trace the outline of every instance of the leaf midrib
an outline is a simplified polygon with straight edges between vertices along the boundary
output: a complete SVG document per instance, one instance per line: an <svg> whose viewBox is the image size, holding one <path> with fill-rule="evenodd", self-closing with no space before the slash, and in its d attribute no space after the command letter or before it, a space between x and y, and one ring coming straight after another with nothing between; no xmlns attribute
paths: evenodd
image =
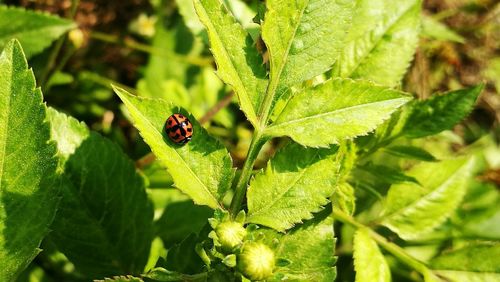
<svg viewBox="0 0 500 282"><path fill-rule="evenodd" d="M183 162L185 166L188 170L189 172L197 181L204 189L207 194L212 198L219 208L223 209L220 204L217 198L213 196L211 192L201 180L194 171L192 171L191 167L187 165L187 164L184 158L174 149L172 149L175 153ZM143 121L145 121L150 128L152 128L154 133L161 137L163 136L161 134L151 122L131 103L129 102L128 98L125 98L127 104L128 104L141 116ZM151 149L153 150L152 146Z"/></svg>
<svg viewBox="0 0 500 282"><path fill-rule="evenodd" d="M401 100L402 102L408 100L408 98L402 97L400 98L391 99L370 103L366 103L339 109L332 111L324 113L309 116L284 122L280 123L278 122L268 127L268 130L270 130L285 126L291 124L300 122L311 119L319 118L330 115L344 112L350 110L361 108L383 104L389 101L394 102Z"/></svg>

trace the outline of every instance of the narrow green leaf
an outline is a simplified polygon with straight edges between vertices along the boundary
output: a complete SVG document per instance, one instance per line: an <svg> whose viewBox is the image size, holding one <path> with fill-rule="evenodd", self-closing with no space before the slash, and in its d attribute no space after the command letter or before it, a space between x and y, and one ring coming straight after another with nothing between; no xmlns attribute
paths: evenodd
<svg viewBox="0 0 500 282"><path fill-rule="evenodd" d="M385 120L398 108L412 99L402 92L375 85L370 82L336 78L328 81L318 86L306 90L294 96L289 102L276 120L264 133L270 136L289 136L297 142L305 146L320 147L325 147L331 144L335 144L345 139L350 139L360 135L365 135L373 130Z"/></svg>
<svg viewBox="0 0 500 282"><path fill-rule="evenodd" d="M466 191L466 185L470 176L473 165L473 159L453 159L435 163L423 163L412 168L407 174L416 178L421 184L421 186L413 183L409 183L393 185L390 189L387 198L385 216L382 224L386 226L398 234L402 239L414 239L421 235L429 232L438 226L455 210L462 199Z"/></svg>
<svg viewBox="0 0 500 282"><path fill-rule="evenodd" d="M41 52L46 48L50 46L52 42L69 30L76 26L72 21L60 18L56 16L45 13L31 11L20 8L10 7L0 5L0 48L4 46L12 39L17 38L23 47L27 58L29 58Z"/></svg>
<svg viewBox="0 0 500 282"><path fill-rule="evenodd" d="M496 243L480 243L478 244L474 244L455 250L449 252L445 252L441 255L431 260L430 264L437 273L449 279L453 282L496 281L500 281L500 244Z"/></svg>
<svg viewBox="0 0 500 282"><path fill-rule="evenodd" d="M267 239L277 239L279 243L275 251L275 257L280 261L286 261L291 262L285 266L278 266L275 271L275 276L266 281L305 281L330 282L335 280L336 272L335 266L336 259L334 255L335 251L335 241L333 229L333 219L328 216L331 212L331 208L316 215L315 219L308 221L285 234L270 232L265 232Z"/></svg>
<svg viewBox="0 0 500 282"><path fill-rule="evenodd" d="M271 67L270 72L270 83L267 95L271 95L270 100L276 102L288 87L319 75L330 69L334 63L343 44L351 19L355 1L315 0L299 0L295 1L281 0L266 0L267 10L262 28L262 36L269 50ZM262 109L271 111L273 109Z"/></svg>
<svg viewBox="0 0 500 282"><path fill-rule="evenodd" d="M149 273L142 275L145 277L153 280L154 281L159 281L163 282L170 281L174 282L183 281L206 281L207 273L203 273L192 275L182 274L177 272L171 271L161 267L153 268Z"/></svg>
<svg viewBox="0 0 500 282"><path fill-rule="evenodd" d="M407 182L411 182L416 184L420 184L416 178L406 174L398 167L392 167L383 165L369 164L365 165L358 167L358 168L371 174L379 180L387 183L392 184Z"/></svg>
<svg viewBox="0 0 500 282"><path fill-rule="evenodd" d="M384 257L380 251L375 241L370 236L368 230L358 229L354 235L354 264L356 272L356 282L363 282L367 281L380 282L391 282L391 273L388 265Z"/></svg>
<svg viewBox="0 0 500 282"><path fill-rule="evenodd" d="M18 41L11 40L0 55L0 281L13 281L40 251L38 247L46 234L55 214L58 201L55 176L57 164L55 144L50 142L50 131L49 124L45 122L46 112L41 91L35 86L35 79L32 72L28 67L23 51Z"/></svg>
<svg viewBox="0 0 500 282"><path fill-rule="evenodd" d="M331 199L333 206L339 209L345 213L353 216L355 209L355 199L354 189L348 182L344 182L337 185L334 193Z"/></svg>
<svg viewBox="0 0 500 282"><path fill-rule="evenodd" d="M380 84L392 87L399 84L414 54L418 42L421 0L404 0L395 2L390 0L359 0L353 16L353 23L348 33L347 42L343 47L336 66L338 74L342 77L362 78L374 81Z"/></svg>
<svg viewBox="0 0 500 282"><path fill-rule="evenodd" d="M449 41L461 43L465 43L465 39L447 26L430 16L422 16L422 35L428 38L439 40Z"/></svg>
<svg viewBox="0 0 500 282"><path fill-rule="evenodd" d="M251 181L247 194L248 209L247 222L261 224L272 228L278 231L284 231L305 219L309 219L313 217L312 213L320 211L329 202L328 197L333 194L338 174L337 167L341 156L337 156L338 146L331 149L307 149L295 143L291 143L277 153L275 157L269 162L268 167Z"/></svg>
<svg viewBox="0 0 500 282"><path fill-rule="evenodd" d="M418 138L436 134L444 130L450 129L456 124L466 117L472 110L478 97L484 88L484 83L476 86L468 88L449 92L442 95L436 95L427 100L415 102L412 106L411 112L406 122L403 132L410 138Z"/></svg>
<svg viewBox="0 0 500 282"><path fill-rule="evenodd" d="M385 151L395 156L397 156L403 158L412 159L431 162L437 161L437 159L431 154L422 148L410 146L390 146L392 147L385 148Z"/></svg>
<svg viewBox="0 0 500 282"><path fill-rule="evenodd" d="M267 82L266 75L266 71L262 63L262 58L255 47L253 45L253 41L250 36L236 20L232 16L224 5L218 0L195 0L195 8L201 21L205 26L208 32L212 52L216 60L218 67L218 75L224 82L232 86L239 99L241 108L251 123L255 126L257 125L257 114L264 95L265 89Z"/></svg>
<svg viewBox="0 0 500 282"><path fill-rule="evenodd" d="M141 135L161 162L166 166L175 183L176 187L191 197L196 204L208 206L212 208L223 208L222 199L225 193L230 187L234 172L232 168L232 161L225 147L214 139L195 121L193 117L169 103L160 99L149 99L132 96L124 90L115 87L114 90L124 103ZM171 142L165 134L164 127L166 120L171 114L181 112L188 116L193 125L193 139L183 147Z"/></svg>
<svg viewBox="0 0 500 282"><path fill-rule="evenodd" d="M65 171L65 182L63 186L60 208L52 226L53 232L49 235L60 251L74 264L76 268L90 278L95 278L126 273L136 274L142 271L147 260L153 235L153 208L146 195L143 178L136 172L133 162L121 151L117 145L95 133L92 133L80 144L66 162Z"/></svg>
<svg viewBox="0 0 500 282"><path fill-rule="evenodd" d="M105 278L102 280L94 280L94 282L140 282L144 281L140 278L128 275L126 276L115 276L111 278Z"/></svg>

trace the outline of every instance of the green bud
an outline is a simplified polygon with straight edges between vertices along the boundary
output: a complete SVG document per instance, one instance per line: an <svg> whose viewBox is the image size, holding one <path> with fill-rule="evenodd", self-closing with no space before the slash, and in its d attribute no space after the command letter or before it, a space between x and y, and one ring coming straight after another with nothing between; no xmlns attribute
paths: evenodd
<svg viewBox="0 0 500 282"><path fill-rule="evenodd" d="M238 269L242 272L244 276L252 280L264 280L272 275L275 264L275 259L274 252L266 245L262 243L258 242L246 242L243 247L238 257Z"/></svg>
<svg viewBox="0 0 500 282"><path fill-rule="evenodd" d="M218 224L215 231L217 235L218 240L222 247L224 251L229 251L233 250L236 246L240 245L245 237L247 232L243 225L239 223L230 221L226 221Z"/></svg>

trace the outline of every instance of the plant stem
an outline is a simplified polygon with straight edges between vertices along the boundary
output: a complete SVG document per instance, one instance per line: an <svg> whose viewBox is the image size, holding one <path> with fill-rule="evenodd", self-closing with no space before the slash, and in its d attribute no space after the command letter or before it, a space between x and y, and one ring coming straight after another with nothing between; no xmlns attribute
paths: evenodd
<svg viewBox="0 0 500 282"><path fill-rule="evenodd" d="M237 183L235 193L231 202L230 209L233 218L237 215L240 210L246 193L248 182L252 174L254 164L259 153L265 143L266 139L263 137L258 129L255 129L253 136L245 162L239 179Z"/></svg>
<svg viewBox="0 0 500 282"><path fill-rule="evenodd" d="M335 218L342 222L353 226L357 228L362 228L368 230L371 237L375 241L382 247L403 263L420 273L425 277L434 276L429 268L423 263L419 261L411 256L403 249L397 245L389 241L384 237L374 231L368 227L356 221L355 219L341 211L335 208L333 210L333 214Z"/></svg>
<svg viewBox="0 0 500 282"><path fill-rule="evenodd" d="M105 42L110 43L121 45L139 51L162 57L169 59L204 67L205 66L211 66L214 61L210 58L203 58L191 56L186 56L167 51L167 50L156 48L149 45L143 44L136 41L128 37L121 39L119 37L95 31L91 31L90 36L91 38Z"/></svg>

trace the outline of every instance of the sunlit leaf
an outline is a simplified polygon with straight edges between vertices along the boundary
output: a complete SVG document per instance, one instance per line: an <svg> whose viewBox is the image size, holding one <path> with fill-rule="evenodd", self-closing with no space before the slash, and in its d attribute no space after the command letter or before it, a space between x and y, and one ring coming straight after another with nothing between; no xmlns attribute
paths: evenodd
<svg viewBox="0 0 500 282"><path fill-rule="evenodd" d="M173 179L176 187L191 197L196 204L206 205L212 208L223 208L222 199L231 184L234 172L231 163L231 159L226 149L217 141L211 137L195 120L192 116L168 102L160 99L151 99L136 97L119 88L115 88L115 91L122 100L132 117L134 124L157 157L167 168ZM171 115L180 112L188 116L193 125L193 137L191 141L183 146L174 143L167 138L164 128L166 119Z"/></svg>
<svg viewBox="0 0 500 282"><path fill-rule="evenodd" d="M337 167L341 156L337 156L338 146L331 149L307 149L293 142L277 153L262 173L257 175L250 184L247 197L248 205L248 212L247 221L271 227L279 231L283 231L292 227L303 220L312 218L312 213L320 211L328 202L328 197L334 193L338 174Z"/></svg>
<svg viewBox="0 0 500 282"><path fill-rule="evenodd" d="M437 163L423 163L412 168L407 174L417 179L421 185L410 183L399 184L393 185L389 191L387 198L385 214L382 224L388 227L404 239L412 239L429 232L438 226L455 210L465 194L467 181L471 175L471 171L473 166L473 159L462 159L447 160Z"/></svg>
<svg viewBox="0 0 500 282"><path fill-rule="evenodd" d="M360 135L365 135L373 130L385 120L398 108L409 101L411 97L402 92L390 89L386 87L378 86L366 81L356 81L348 79L332 79L318 86L306 90L294 96L288 103L274 123L269 126L265 134L272 136L289 136L297 142L305 146L320 147L325 147L331 144L336 144L346 139L351 139Z"/></svg>
<svg viewBox="0 0 500 282"><path fill-rule="evenodd" d="M55 173L57 164L55 143L50 142L50 129L49 124L45 122L46 112L41 91L35 86L35 79L32 72L28 67L23 51L18 41L11 40L0 55L0 281L15 281L16 276L29 264L40 251L38 248L42 239L48 232L56 210L59 200L57 196ZM0 15L0 21L4 20Z"/></svg>
<svg viewBox="0 0 500 282"><path fill-rule="evenodd" d="M226 83L232 86L239 99L241 108L251 123L257 126L257 116L264 94L267 81L266 76L266 71L262 63L262 58L253 44L252 38L234 18L223 4L218 0L195 0L195 7L201 21L205 26L208 32L212 52L216 60L218 68L217 72L220 78Z"/></svg>
<svg viewBox="0 0 500 282"><path fill-rule="evenodd" d="M61 18L57 16L44 13L27 10L21 8L9 7L0 5L0 48L5 46L9 40L15 38L19 40L28 58L41 52L52 44L52 42L76 25L70 20Z"/></svg>
<svg viewBox="0 0 500 282"><path fill-rule="evenodd" d="M378 282L391 282L391 273L388 265L385 259L375 241L370 237L369 233L370 231L362 229L358 229L354 236L354 262L356 273L356 281L359 282L371 281Z"/></svg>
<svg viewBox="0 0 500 282"><path fill-rule="evenodd" d="M356 2L356 7L353 17L353 23L348 33L346 44L342 50L336 65L336 72L339 76L366 79L371 80L383 85L392 86L399 84L411 61L418 42L420 19L420 10L421 0L404 0L400 1L382 0L362 0Z"/></svg>

